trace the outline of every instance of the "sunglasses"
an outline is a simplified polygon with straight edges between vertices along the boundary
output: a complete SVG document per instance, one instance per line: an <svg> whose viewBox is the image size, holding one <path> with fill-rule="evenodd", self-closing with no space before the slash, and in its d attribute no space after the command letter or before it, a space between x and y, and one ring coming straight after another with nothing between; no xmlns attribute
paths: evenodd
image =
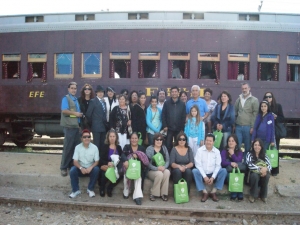
<svg viewBox="0 0 300 225"><path fill-rule="evenodd" d="M83 90L91 90L91 88L86 88Z"/></svg>
<svg viewBox="0 0 300 225"><path fill-rule="evenodd" d="M156 139L156 141L163 141L163 139L158 139L160 138Z"/></svg>
<svg viewBox="0 0 300 225"><path fill-rule="evenodd" d="M82 136L83 139L90 138L92 137L90 136Z"/></svg>
<svg viewBox="0 0 300 225"><path fill-rule="evenodd" d="M268 95L269 96L265 96L265 98L272 98L272 96Z"/></svg>
<svg viewBox="0 0 300 225"><path fill-rule="evenodd" d="M186 141L186 139L184 138L180 138L177 140L182 141Z"/></svg>

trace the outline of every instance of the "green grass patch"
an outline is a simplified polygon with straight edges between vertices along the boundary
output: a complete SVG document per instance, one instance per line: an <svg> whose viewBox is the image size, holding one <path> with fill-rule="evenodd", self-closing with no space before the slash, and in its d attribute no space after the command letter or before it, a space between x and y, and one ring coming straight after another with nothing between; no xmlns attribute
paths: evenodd
<svg viewBox="0 0 300 225"><path fill-rule="evenodd" d="M290 156L285 155L284 157L283 155L283 159L292 159L292 157Z"/></svg>

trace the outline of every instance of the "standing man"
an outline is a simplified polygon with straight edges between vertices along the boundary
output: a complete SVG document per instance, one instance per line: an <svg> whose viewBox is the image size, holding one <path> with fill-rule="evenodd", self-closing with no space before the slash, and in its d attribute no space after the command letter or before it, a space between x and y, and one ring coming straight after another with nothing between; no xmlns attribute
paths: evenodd
<svg viewBox="0 0 300 225"><path fill-rule="evenodd" d="M77 82L70 82L68 85L68 94L62 98L61 109L61 117L60 124L63 128L64 136L64 144L60 168L62 176L67 176L67 169L71 167L72 163L72 159L74 152L75 146L80 143L80 138L79 127L80 119L84 113L81 113L78 101L75 96L77 91Z"/></svg>
<svg viewBox="0 0 300 225"><path fill-rule="evenodd" d="M165 90L161 88L157 93L158 100L157 107L161 109L162 111L165 101L166 101L166 97L167 95Z"/></svg>
<svg viewBox="0 0 300 225"><path fill-rule="evenodd" d="M242 94L240 94L238 99L236 100L235 105L235 112L236 118L234 131L237 136L240 147L243 142L244 144L245 149L244 154L244 162L247 152L249 152L251 144L251 137L253 130L254 124L259 108L259 103L257 98L251 95L249 83L242 83L241 90L242 88Z"/></svg>
<svg viewBox="0 0 300 225"><path fill-rule="evenodd" d="M98 166L99 160L99 152L96 146L91 143L91 135L89 130L86 129L82 131L82 142L76 146L75 151L73 156L74 164L70 171L70 176L72 189L72 193L68 196L71 198L74 198L81 193L79 189L79 177L84 176L90 176L90 181L88 185L87 194L89 194L89 197L95 197L94 187L96 182L98 178L99 172L100 170Z"/></svg>
<svg viewBox="0 0 300 225"><path fill-rule="evenodd" d="M170 154L170 152L173 146L173 138L176 138L180 131L184 131L185 120L186 116L185 109L185 105L179 98L179 87L175 86L171 88L171 98L166 101L163 108L162 113L162 126L165 132L167 132L166 142L166 146Z"/></svg>
<svg viewBox="0 0 300 225"><path fill-rule="evenodd" d="M91 130L93 134L93 142L97 147L99 151L99 152L103 150L104 142L106 134L107 117L106 116L106 104L104 100L104 96L105 92L103 87L100 85L98 85L95 92L96 92L96 97L90 101L90 104L86 113L86 116L88 120L91 125Z"/></svg>
<svg viewBox="0 0 300 225"><path fill-rule="evenodd" d="M205 145L201 146L198 150L195 156L195 168L192 170L196 185L196 187L199 192L202 191L202 195L201 202L205 202L208 198L210 196L214 202L220 201L219 200L216 195L216 190L222 190L226 176L227 176L227 172L225 168L221 168L221 160L220 151L214 147L215 136L209 132L205 139ZM210 194L207 191L205 185L212 185L215 184Z"/></svg>
<svg viewBox="0 0 300 225"><path fill-rule="evenodd" d="M189 114L190 110L193 105L197 105L199 109L200 113L201 119L202 120L206 119L209 115L209 111L206 103L204 99L200 98L200 87L197 85L193 85L191 89L192 95L192 99L189 100L186 104L186 114ZM205 130L205 125L203 122L204 128Z"/></svg>

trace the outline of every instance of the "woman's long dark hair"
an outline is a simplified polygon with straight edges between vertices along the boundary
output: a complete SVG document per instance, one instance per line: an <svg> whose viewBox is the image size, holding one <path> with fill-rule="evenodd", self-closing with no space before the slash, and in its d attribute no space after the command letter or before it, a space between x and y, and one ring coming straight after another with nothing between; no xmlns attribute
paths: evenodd
<svg viewBox="0 0 300 225"><path fill-rule="evenodd" d="M262 117L263 113L261 109L261 105L263 104L266 104L268 108L267 113L271 112L270 106L268 102L269 101L264 100L260 102L259 109L259 113Z"/></svg>
<svg viewBox="0 0 300 225"><path fill-rule="evenodd" d="M179 144L179 140L178 139L182 136L184 136L185 140L186 138L185 147L188 148L188 140L187 136L184 132L180 132L177 136L175 141L174 146L178 146Z"/></svg>
<svg viewBox="0 0 300 225"><path fill-rule="evenodd" d="M132 104L132 97L133 93L136 93L137 95L137 99L138 97L137 102L138 104L139 99L139 95L137 91L133 90L133 92L132 90L129 96L129 104Z"/></svg>
<svg viewBox="0 0 300 225"><path fill-rule="evenodd" d="M237 136L235 134L231 134L227 139L227 143L226 148L227 152L227 156L229 156L229 155L228 151L229 147L228 143L230 138L232 137L236 143L237 144L234 150L234 154L237 155L238 155L239 151L241 151L240 147L239 149L239 144Z"/></svg>
<svg viewBox="0 0 300 225"><path fill-rule="evenodd" d="M271 104L269 104L269 107L272 112L276 114L278 113L277 110L277 103L275 98L272 92L266 92L264 95L263 99L266 100L267 93L271 94L272 98Z"/></svg>
<svg viewBox="0 0 300 225"><path fill-rule="evenodd" d="M80 95L81 99L85 99L85 94L84 89L85 91L86 86L89 86L90 90L91 88L90 99L94 98L94 92L93 87L89 84L88 83L84 84L85 85L81 88Z"/></svg>
<svg viewBox="0 0 300 225"><path fill-rule="evenodd" d="M254 160L257 161L259 159L263 160L264 162L265 160L265 154L264 145L263 141L259 138L256 138L252 143L250 152L252 155ZM259 155L259 156L257 159L254 149L254 144L257 142L259 142L259 144L261 148Z"/></svg>

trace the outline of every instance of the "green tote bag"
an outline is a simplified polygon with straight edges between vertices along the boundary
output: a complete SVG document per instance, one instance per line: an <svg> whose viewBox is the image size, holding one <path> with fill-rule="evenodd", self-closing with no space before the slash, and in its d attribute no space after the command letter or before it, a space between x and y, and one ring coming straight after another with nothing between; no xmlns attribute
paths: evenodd
<svg viewBox="0 0 300 225"><path fill-rule="evenodd" d="M158 152L158 153L155 154L152 158L156 164L158 168L159 165L160 166L164 166L165 164L164 158L162 154Z"/></svg>
<svg viewBox="0 0 300 225"><path fill-rule="evenodd" d="M214 137L215 135L214 147L218 148L219 150L223 136L223 133L221 131L217 131L217 130L213 132Z"/></svg>
<svg viewBox="0 0 300 225"><path fill-rule="evenodd" d="M141 177L141 162L138 160L133 159L129 159L128 162L129 166L128 164L128 169L126 171L126 176L128 179L135 180Z"/></svg>
<svg viewBox="0 0 300 225"><path fill-rule="evenodd" d="M244 173L240 173L240 172L239 168L236 168L238 172L239 173L235 173L235 168L233 168L232 173L229 174L229 191L232 192L243 192L244 182Z"/></svg>
<svg viewBox="0 0 300 225"><path fill-rule="evenodd" d="M274 168L278 167L278 150L275 148L271 149L271 146L268 147L270 148L266 150L266 154L268 157L270 161L272 168Z"/></svg>
<svg viewBox="0 0 300 225"><path fill-rule="evenodd" d="M183 178L179 180L177 184L174 184L174 197L175 203L179 204L180 203L185 203L189 202L189 198L188 189L186 181Z"/></svg>
<svg viewBox="0 0 300 225"><path fill-rule="evenodd" d="M114 167L110 167L106 170L105 174L106 178L108 178L112 183L116 183L116 176Z"/></svg>

